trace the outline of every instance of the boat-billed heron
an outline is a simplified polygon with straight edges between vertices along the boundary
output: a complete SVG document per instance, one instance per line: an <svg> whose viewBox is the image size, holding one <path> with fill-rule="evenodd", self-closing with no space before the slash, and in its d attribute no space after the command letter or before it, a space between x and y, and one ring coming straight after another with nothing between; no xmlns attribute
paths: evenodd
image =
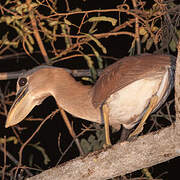
<svg viewBox="0 0 180 180"><path fill-rule="evenodd" d="M168 55L157 55L143 54L139 56L131 56L123 58L106 68L102 73L94 86L89 86L83 85L75 80L66 69L48 66L42 66L36 67L20 75L17 81L17 96L9 112L6 123L6 127L12 126L22 121L35 106L41 104L44 99L49 96L53 96L60 107L75 116L86 120L98 123L104 122L105 126L106 142L110 146L109 129L109 124L116 128L119 128L121 124L125 129L130 129L139 123L134 132L130 134L130 136L137 135L142 131L143 125L148 116L159 108L166 100L173 86L175 63L176 58Z"/></svg>

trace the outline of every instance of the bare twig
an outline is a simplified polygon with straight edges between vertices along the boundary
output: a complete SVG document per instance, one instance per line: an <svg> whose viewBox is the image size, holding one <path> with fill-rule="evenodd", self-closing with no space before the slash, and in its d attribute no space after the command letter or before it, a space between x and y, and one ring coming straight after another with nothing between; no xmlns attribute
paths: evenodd
<svg viewBox="0 0 180 180"><path fill-rule="evenodd" d="M66 11L69 12L70 10L70 9L69 5L68 0L65 0L66 6Z"/></svg>
<svg viewBox="0 0 180 180"><path fill-rule="evenodd" d="M3 150L4 154L4 165L2 171L2 180L6 179L5 178L6 165L7 159L6 160L7 155L6 146L6 135L4 138L4 146Z"/></svg>
<svg viewBox="0 0 180 180"><path fill-rule="evenodd" d="M61 161L65 155L72 146L74 142L74 138L73 140L68 146L64 152L61 151L61 156L57 162L56 165L58 165Z"/></svg>
<svg viewBox="0 0 180 180"><path fill-rule="evenodd" d="M34 14L34 12L31 5L31 0L26 0L27 4L29 8L31 23L33 28L34 34L35 37L41 51L43 56L46 63L48 64L50 63L49 60L48 56L43 43L40 36L36 21Z"/></svg>
<svg viewBox="0 0 180 180"><path fill-rule="evenodd" d="M135 17L136 22L135 25L135 36L137 47L137 53L138 55L141 54L141 45L139 33L139 21L138 17ZM135 10L137 10L137 5L136 0L132 0L132 3Z"/></svg>
<svg viewBox="0 0 180 180"><path fill-rule="evenodd" d="M23 71L9 72L0 73L0 80L4 80L17 79L21 73L25 72L25 70L21 70ZM65 69L75 77L90 76L91 76L90 71L88 70L83 69L79 70L72 70L64 68ZM103 70L98 70L96 71L100 74L102 71Z"/></svg>
<svg viewBox="0 0 180 180"><path fill-rule="evenodd" d="M16 165L18 165L18 162L13 155L6 150L6 156ZM25 172L30 176L34 175L27 169L25 169ZM0 143L0 151L4 152L4 148Z"/></svg>
<svg viewBox="0 0 180 180"><path fill-rule="evenodd" d="M17 53L13 54L15 53L6 55L3 56L0 56L0 60L4 60L18 58L25 58L26 56L24 55L27 55L23 52L19 52L21 53Z"/></svg>
<svg viewBox="0 0 180 180"><path fill-rule="evenodd" d="M57 109L54 111L44 119L45 120L41 122L41 123L35 131L28 139L21 147L19 151L19 160L17 168L16 167L15 178L17 175L17 173L22 164L22 153L24 149L24 148L32 139L37 133L37 131L38 133L40 129L43 125L48 119L53 117L59 110Z"/></svg>
<svg viewBox="0 0 180 180"><path fill-rule="evenodd" d="M82 149L79 141L72 127L66 114L64 110L60 107L59 106L60 112L61 114L67 127L69 131L69 132L74 140L78 148L81 155L82 157L84 154L84 153Z"/></svg>
<svg viewBox="0 0 180 180"><path fill-rule="evenodd" d="M10 72L8 72L0 73L0 80L6 80L13 79L17 79L19 75L23 72L25 71L23 69L22 71Z"/></svg>

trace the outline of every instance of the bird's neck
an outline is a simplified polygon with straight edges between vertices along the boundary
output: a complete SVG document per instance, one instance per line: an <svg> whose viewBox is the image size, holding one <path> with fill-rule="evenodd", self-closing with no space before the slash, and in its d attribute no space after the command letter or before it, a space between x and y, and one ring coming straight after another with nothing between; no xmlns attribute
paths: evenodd
<svg viewBox="0 0 180 180"><path fill-rule="evenodd" d="M101 122L100 117L100 113L98 107L96 110L92 104L92 95L91 88L92 87L83 85L75 80L70 74L66 72L64 76L65 76L66 81L62 81L62 79L60 79L56 82L59 82L60 86L56 86L56 87L53 93L52 93L58 105L66 111L75 116L76 117L77 117L91 121L100 123Z"/></svg>

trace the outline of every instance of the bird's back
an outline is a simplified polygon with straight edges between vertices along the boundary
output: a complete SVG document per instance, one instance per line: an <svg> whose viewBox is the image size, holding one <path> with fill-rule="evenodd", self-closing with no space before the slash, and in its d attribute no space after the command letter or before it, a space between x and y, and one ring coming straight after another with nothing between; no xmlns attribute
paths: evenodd
<svg viewBox="0 0 180 180"><path fill-rule="evenodd" d="M114 93L128 85L138 80L145 78L157 76L163 74L167 69L171 67L174 68L175 66L175 62L176 58L172 56L166 55L160 55L142 54L144 55L136 56L131 56L123 58L111 65L106 68L102 73L93 88L93 93L92 102L95 107L97 107L103 104L107 99L109 97Z"/></svg>

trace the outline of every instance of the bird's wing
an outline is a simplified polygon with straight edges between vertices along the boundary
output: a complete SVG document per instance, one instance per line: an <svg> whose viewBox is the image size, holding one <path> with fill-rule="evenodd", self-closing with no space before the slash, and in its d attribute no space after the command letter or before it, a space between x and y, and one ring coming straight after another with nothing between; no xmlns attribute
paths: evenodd
<svg viewBox="0 0 180 180"><path fill-rule="evenodd" d="M167 55L158 55L142 54L144 55L136 56L132 56L126 57L121 59L115 63L109 66L103 71L92 90L93 95L92 98L92 102L95 107L97 107L104 103L109 96L115 92L121 89L135 81L141 79L148 77L152 77L162 75L167 69L171 64L171 57Z"/></svg>

